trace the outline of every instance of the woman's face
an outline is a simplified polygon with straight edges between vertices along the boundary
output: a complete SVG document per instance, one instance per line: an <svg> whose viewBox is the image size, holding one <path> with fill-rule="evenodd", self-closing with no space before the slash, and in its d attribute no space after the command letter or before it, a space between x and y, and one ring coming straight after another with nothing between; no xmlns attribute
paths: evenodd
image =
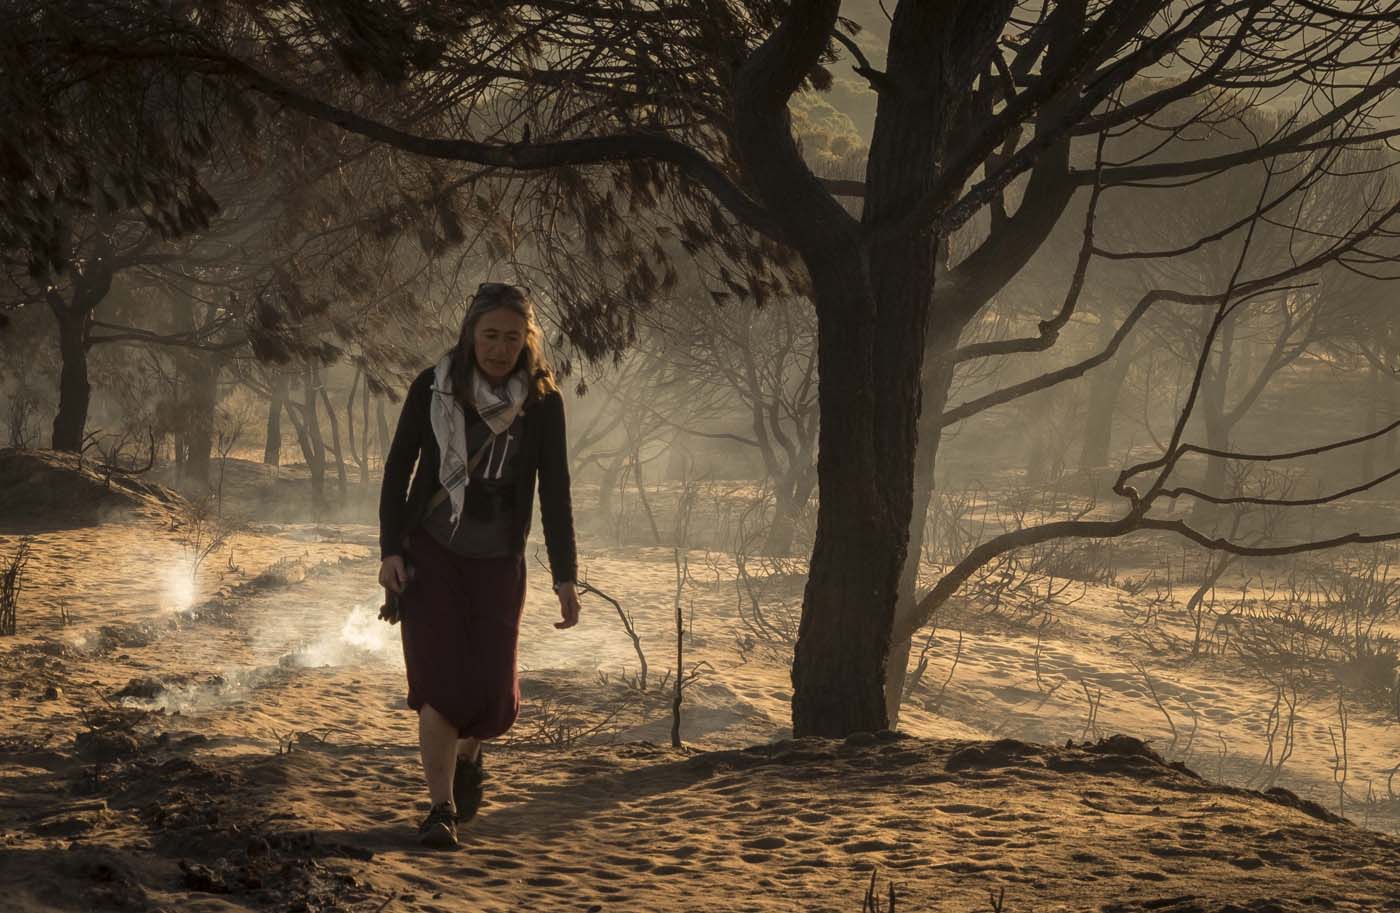
<svg viewBox="0 0 1400 913"><path fill-rule="evenodd" d="M500 383L509 376L515 367L526 341L527 322L525 317L506 307L501 307L484 314L475 325L473 341L475 362L481 372L493 383Z"/></svg>

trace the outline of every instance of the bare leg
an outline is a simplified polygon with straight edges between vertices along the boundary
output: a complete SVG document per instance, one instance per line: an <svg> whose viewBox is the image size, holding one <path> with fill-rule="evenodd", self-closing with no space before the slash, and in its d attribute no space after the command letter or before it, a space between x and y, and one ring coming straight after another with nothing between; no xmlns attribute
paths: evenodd
<svg viewBox="0 0 1400 913"><path fill-rule="evenodd" d="M479 757L481 744L481 740L476 738L463 738L457 740L456 747L456 754L458 758L474 761Z"/></svg>
<svg viewBox="0 0 1400 913"><path fill-rule="evenodd" d="M432 804L452 803L452 781L454 772L457 741L457 729L430 705L424 704L419 714L419 734L421 759L430 794Z"/></svg>

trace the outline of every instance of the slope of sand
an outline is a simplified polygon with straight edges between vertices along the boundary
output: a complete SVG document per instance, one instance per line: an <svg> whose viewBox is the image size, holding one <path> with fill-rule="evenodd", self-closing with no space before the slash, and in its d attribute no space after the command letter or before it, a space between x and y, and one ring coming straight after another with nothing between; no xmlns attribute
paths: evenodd
<svg viewBox="0 0 1400 913"><path fill-rule="evenodd" d="M684 597L688 663L705 663L684 696L683 749L670 749L670 689L657 686L674 665L675 555L668 549L618 549L584 538L581 566L632 614L651 668L646 693L628 684L638 661L612 606L590 597L578 629L553 630L557 606L534 559L521 645L523 715L506 740L488 747L488 801L454 853L430 853L414 844L414 825L428 808L416 761L415 718L405 709L397 630L376 620L374 528L261 523L209 558L191 583L179 533L135 519L37 535L17 636L0 647L0 909L37 913L52 910L858 910L872 877L885 902L892 883L901 910L1001 910L1206 911L1400 910L1400 840L1335 817L1325 707L1304 719L1280 783L1294 788L1266 794L1201 779L1203 775L1240 783L1259 765L1270 693L1238 672L1204 663L1176 667L1127 650L1106 589L1065 608L1055 632L1041 642L1037 685L1034 636L968 632L955 665L952 636L940 631L924 682L909 698L901 725L911 735L865 734L843 742L787 739L790 686L781 656L742 649L732 566L697 551ZM1382 794L1396 746L1394 724L1357 709L1350 721L1351 792L1368 775ZM1182 730L1175 743L1135 659ZM1364 811L1374 827L1393 827L1394 809L1375 802ZM1097 719L1086 719L1084 686L1101 694ZM1188 744L1186 706L1200 718Z"/></svg>

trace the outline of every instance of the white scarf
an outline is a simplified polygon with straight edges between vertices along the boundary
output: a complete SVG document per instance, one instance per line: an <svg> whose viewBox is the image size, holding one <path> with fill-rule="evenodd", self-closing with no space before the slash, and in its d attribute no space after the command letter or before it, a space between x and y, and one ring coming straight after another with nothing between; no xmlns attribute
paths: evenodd
<svg viewBox="0 0 1400 913"><path fill-rule="evenodd" d="M453 393L450 369L452 354L448 353L435 365L433 395L430 406L430 420L440 453L439 478L451 501L451 521L455 527L460 520L469 478L465 414ZM525 373L520 370L511 375L499 396L479 371L473 369L471 402L494 436L509 428L521 411L526 397L527 387Z"/></svg>

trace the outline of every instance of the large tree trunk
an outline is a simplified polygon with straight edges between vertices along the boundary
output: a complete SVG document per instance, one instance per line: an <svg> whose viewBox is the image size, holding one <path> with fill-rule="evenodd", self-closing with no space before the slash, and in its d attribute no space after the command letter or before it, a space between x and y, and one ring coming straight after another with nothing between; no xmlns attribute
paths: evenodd
<svg viewBox="0 0 1400 913"><path fill-rule="evenodd" d="M837 736L887 727L886 672L897 598L909 540L925 343L929 333L956 340L959 316L942 310L933 295L938 232L916 228L861 242L824 227L827 242L802 249L817 303L820 380L819 506L816 538L793 669L793 723L795 735ZM954 126L953 113L993 47L993 31L977 31L997 15L997 5L901 4L895 7L885 74L896 90L880 95L868 161L863 227L877 232L909 214L911 202L926 198L940 178L943 151Z"/></svg>
<svg viewBox="0 0 1400 913"><path fill-rule="evenodd" d="M57 291L49 290L45 299L57 321L62 366L60 376L59 407L53 423L52 447L56 450L79 452L82 447L91 394L87 363L88 333L95 311L110 290L113 276L110 234L111 220L99 203L99 219L84 269L75 272L70 301L65 303Z"/></svg>
<svg viewBox="0 0 1400 913"><path fill-rule="evenodd" d="M57 312L59 344L62 363L60 379L59 407L53 423L52 446L54 450L77 452L81 449L91 394L87 365L86 328L91 316L89 311L74 315L72 310Z"/></svg>
<svg viewBox="0 0 1400 913"><path fill-rule="evenodd" d="M282 442L281 415L287 398L289 382L285 374L277 372L270 387L271 397L269 402L263 463L270 466L280 466L280 454Z"/></svg>
<svg viewBox="0 0 1400 913"><path fill-rule="evenodd" d="M820 185L807 168L793 138L786 102L827 46L841 6L835 0L795 4L772 39L748 57L735 75L734 140L746 175L806 266L817 312L820 409L817 528L792 671L794 735L836 737L887 726L884 679L897 592L908 541L924 344L929 328L961 318L931 309L938 230L913 204L933 200L957 108L966 100L974 78L985 70L1010 0L981 4L900 3L894 11L883 79L893 89L880 93L866 172L864 206L858 223Z"/></svg>
<svg viewBox="0 0 1400 913"><path fill-rule="evenodd" d="M884 693L886 658L909 525L915 428L919 405L918 374L932 269L920 276L919 251L900 244L904 268L890 261L870 265L872 274L886 273L880 304L880 327L864 287L863 264L848 261L826 275L809 262L818 296L821 412L818 470L820 493L816 533L792 673L794 734L835 737L887 728ZM875 362L876 339L890 332L904 333L916 341L919 349Z"/></svg>

